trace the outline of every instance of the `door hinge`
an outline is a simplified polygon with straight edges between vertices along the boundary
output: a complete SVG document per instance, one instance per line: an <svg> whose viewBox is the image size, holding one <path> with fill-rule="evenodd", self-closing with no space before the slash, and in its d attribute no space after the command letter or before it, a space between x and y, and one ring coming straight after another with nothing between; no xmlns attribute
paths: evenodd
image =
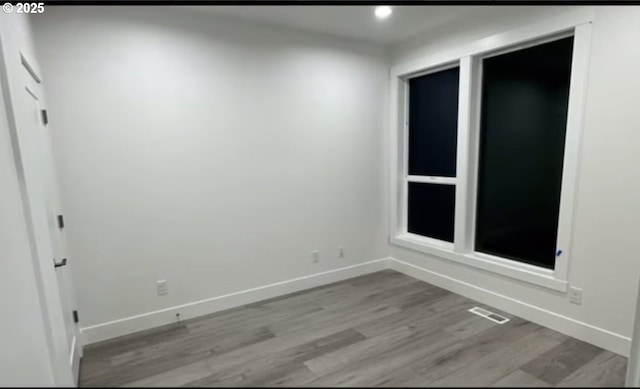
<svg viewBox="0 0 640 389"><path fill-rule="evenodd" d="M61 229L65 228L64 227L64 219L62 214L58 215L57 214L57 218L58 226Z"/></svg>
<svg viewBox="0 0 640 389"><path fill-rule="evenodd" d="M74 309L73 314L74 323L78 323L79 321L79 317L78 312L79 311L75 310Z"/></svg>
<svg viewBox="0 0 640 389"><path fill-rule="evenodd" d="M48 123L48 114L46 109L42 109L41 112L42 120L44 125L47 125Z"/></svg>

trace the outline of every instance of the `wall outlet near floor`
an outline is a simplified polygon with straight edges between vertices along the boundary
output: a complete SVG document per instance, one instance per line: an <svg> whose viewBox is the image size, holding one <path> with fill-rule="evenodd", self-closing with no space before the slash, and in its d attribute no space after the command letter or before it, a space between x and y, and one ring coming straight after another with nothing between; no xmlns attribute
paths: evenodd
<svg viewBox="0 0 640 389"><path fill-rule="evenodd" d="M312 263L318 263L320 261L319 252L317 251L312 251Z"/></svg>
<svg viewBox="0 0 640 389"><path fill-rule="evenodd" d="M168 293L168 281L166 280L158 280L156 285L157 289L157 295L160 296L167 295Z"/></svg>
<svg viewBox="0 0 640 389"><path fill-rule="evenodd" d="M570 302L577 305L581 305L582 301L582 297L583 291L581 288L579 288L571 286L569 289L569 296Z"/></svg>
<svg viewBox="0 0 640 389"><path fill-rule="evenodd" d="M344 248L343 247L339 247L338 250L338 257L340 258L344 258L345 256Z"/></svg>

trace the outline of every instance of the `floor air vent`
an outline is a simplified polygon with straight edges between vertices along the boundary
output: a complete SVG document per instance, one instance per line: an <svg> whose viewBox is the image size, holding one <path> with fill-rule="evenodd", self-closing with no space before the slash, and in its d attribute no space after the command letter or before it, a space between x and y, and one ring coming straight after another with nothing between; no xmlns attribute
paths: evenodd
<svg viewBox="0 0 640 389"><path fill-rule="evenodd" d="M503 324L509 321L509 319L505 317L492 312L480 307L474 307L468 310L471 312L475 314L486 318L490 320L499 324Z"/></svg>

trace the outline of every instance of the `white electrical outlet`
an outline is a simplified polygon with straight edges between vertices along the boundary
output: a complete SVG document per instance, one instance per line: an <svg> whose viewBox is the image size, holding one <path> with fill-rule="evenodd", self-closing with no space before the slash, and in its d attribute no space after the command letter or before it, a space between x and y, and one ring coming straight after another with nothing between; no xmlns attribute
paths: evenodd
<svg viewBox="0 0 640 389"><path fill-rule="evenodd" d="M570 302L577 305L581 305L582 301L582 298L583 290L579 288L575 287L570 287L569 290L569 296Z"/></svg>
<svg viewBox="0 0 640 389"><path fill-rule="evenodd" d="M344 258L345 256L344 248L343 247L339 247L338 252L338 257L340 258Z"/></svg>
<svg viewBox="0 0 640 389"><path fill-rule="evenodd" d="M312 254L312 263L318 263L320 261L319 252L317 251L313 251Z"/></svg>
<svg viewBox="0 0 640 389"><path fill-rule="evenodd" d="M157 287L157 294L158 296L167 295L168 293L168 281L166 280L158 280L156 285Z"/></svg>

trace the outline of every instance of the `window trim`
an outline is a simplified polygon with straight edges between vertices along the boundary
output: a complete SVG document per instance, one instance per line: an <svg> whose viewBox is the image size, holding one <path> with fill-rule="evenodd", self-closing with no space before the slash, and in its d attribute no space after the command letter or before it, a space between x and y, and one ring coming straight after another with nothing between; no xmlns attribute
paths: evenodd
<svg viewBox="0 0 640 389"><path fill-rule="evenodd" d="M546 21L491 36L432 55L392 67L390 75L391 80L391 134L390 243L476 268L561 292L567 292L572 249L574 210L577 199L578 172L582 134L591 30L594 19L592 8L586 8L545 20ZM477 178L479 142L481 75L482 59L563 38L573 35L574 39L560 205L557 247L564 252L557 258L554 270L474 251ZM458 136L456 177L447 179L408 175L408 111L408 79L446 69L460 66L458 117ZM408 182L422 182L441 184L455 184L456 196L454 244L413 234L407 232L407 206Z"/></svg>

